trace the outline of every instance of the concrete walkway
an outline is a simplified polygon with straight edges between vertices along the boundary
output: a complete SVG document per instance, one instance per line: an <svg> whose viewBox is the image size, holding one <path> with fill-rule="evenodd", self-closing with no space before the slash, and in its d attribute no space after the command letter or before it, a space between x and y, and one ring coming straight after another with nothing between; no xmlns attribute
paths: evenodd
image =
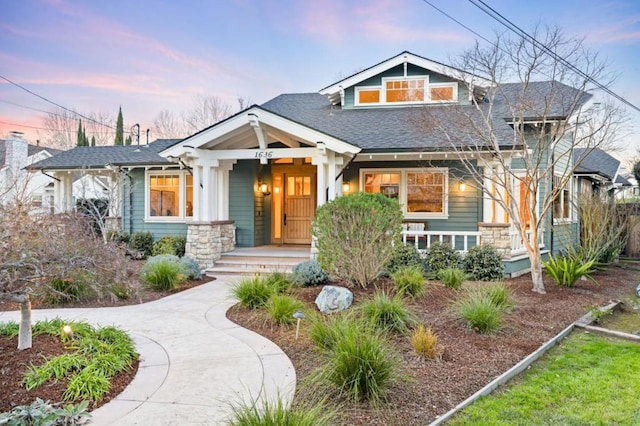
<svg viewBox="0 0 640 426"><path fill-rule="evenodd" d="M272 342L227 320L224 314L235 302L229 294L234 277L222 277L214 281L153 302L125 307L33 310L33 321L58 317L70 320L85 320L95 325L115 325L129 332L141 357L139 371L130 385L115 399L93 412L93 424L142 425L169 425L184 424L217 425L228 423L229 402L273 401L278 396L291 401L295 388L295 371L288 357ZM0 312L0 322L19 319L19 312Z"/></svg>

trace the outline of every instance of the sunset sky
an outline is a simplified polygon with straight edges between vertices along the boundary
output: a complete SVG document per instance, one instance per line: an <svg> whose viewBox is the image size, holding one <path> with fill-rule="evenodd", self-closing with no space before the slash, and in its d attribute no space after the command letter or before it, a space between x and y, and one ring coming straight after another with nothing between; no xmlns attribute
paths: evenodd
<svg viewBox="0 0 640 426"><path fill-rule="evenodd" d="M237 98L242 97L259 104L281 93L317 91L341 78L406 50L445 63L473 44L476 36L438 12L423 0L220 0L154 1L0 0L0 74L36 93L68 108L87 113L102 111L114 117L122 105L126 129L138 122L143 130L151 126L152 120L161 110L184 111L197 95L217 95L237 109ZM613 90L640 107L640 3L636 0L540 0L536 1L486 0L488 4L518 25L528 30L536 23L557 24L571 37L585 37L587 45L609 61L611 70L619 74ZM11 130L21 130L32 143L37 139L46 144L47 136L41 117L54 106L0 79L0 139ZM505 29L466 0L429 0L434 4L487 38ZM627 156L640 146L640 111L629 111L637 134L626 138Z"/></svg>

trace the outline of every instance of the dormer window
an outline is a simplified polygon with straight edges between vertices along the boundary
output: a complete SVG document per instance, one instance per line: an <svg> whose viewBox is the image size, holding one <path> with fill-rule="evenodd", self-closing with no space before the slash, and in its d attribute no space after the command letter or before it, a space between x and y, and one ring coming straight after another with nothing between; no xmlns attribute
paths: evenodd
<svg viewBox="0 0 640 426"><path fill-rule="evenodd" d="M450 102L456 102L458 95L458 87L457 82L439 83L429 83L429 76L419 76L421 77L399 78L381 78L381 86L355 86L355 106L391 105L408 104L416 104Z"/></svg>

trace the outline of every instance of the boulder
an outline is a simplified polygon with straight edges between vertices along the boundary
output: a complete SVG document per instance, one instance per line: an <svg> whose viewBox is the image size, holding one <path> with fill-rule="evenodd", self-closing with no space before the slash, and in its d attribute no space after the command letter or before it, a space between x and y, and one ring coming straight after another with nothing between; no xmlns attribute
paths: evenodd
<svg viewBox="0 0 640 426"><path fill-rule="evenodd" d="M348 289L343 287L326 285L323 288L315 300L315 304L322 313L331 313L341 311L350 307L353 301L353 293Z"/></svg>

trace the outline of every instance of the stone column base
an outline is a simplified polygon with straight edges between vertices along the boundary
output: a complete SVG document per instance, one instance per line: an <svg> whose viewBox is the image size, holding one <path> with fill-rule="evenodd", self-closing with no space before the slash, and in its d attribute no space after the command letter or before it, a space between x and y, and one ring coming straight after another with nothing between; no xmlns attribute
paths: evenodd
<svg viewBox="0 0 640 426"><path fill-rule="evenodd" d="M212 268L216 260L220 259L222 253L235 250L235 228L234 221L194 221L192 222L187 222L187 238L185 254L194 257L198 262L202 269Z"/></svg>
<svg viewBox="0 0 640 426"><path fill-rule="evenodd" d="M510 224L506 223L479 223L478 228L481 235L481 240L482 244L489 244L495 247L502 259L510 259L512 249L511 245Z"/></svg>

